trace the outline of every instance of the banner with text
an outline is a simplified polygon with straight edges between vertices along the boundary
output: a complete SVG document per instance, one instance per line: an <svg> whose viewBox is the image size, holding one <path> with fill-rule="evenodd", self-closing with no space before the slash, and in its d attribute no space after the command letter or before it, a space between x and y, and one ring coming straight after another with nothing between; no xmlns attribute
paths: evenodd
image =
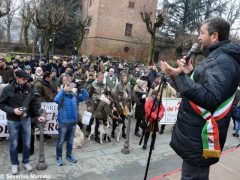
<svg viewBox="0 0 240 180"><path fill-rule="evenodd" d="M57 127L57 121L56 123L58 112L58 106L56 103L52 102L43 102L42 104L41 102L41 106L46 112L47 116L47 120L46 124L44 128L44 134L58 134ZM8 137L7 121L6 114L5 112L0 110L0 137ZM35 131L36 134L39 134L39 128L36 128Z"/></svg>
<svg viewBox="0 0 240 180"><path fill-rule="evenodd" d="M52 102L43 102L42 104L41 102L41 107L46 111L47 115L47 122L44 129L44 134L58 134L57 127L57 121L56 123L58 111L58 106L56 103ZM160 122L162 124L173 124L176 122L179 106L181 102L181 98L163 98L162 102L164 107L165 107L165 112L164 116ZM7 137L8 135L7 122L6 113L0 110L0 137ZM34 133L39 134L39 130L37 127Z"/></svg>
<svg viewBox="0 0 240 180"><path fill-rule="evenodd" d="M176 120L177 120L177 116L179 108L181 102L181 98L163 98L162 101L162 103L165 108L165 112L163 117L160 122L160 124L175 124Z"/></svg>

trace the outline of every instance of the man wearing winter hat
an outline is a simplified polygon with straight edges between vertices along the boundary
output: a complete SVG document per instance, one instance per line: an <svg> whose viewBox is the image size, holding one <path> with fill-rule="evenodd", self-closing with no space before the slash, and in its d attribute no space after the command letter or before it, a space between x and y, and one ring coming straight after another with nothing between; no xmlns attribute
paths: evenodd
<svg viewBox="0 0 240 180"><path fill-rule="evenodd" d="M39 110L41 106L39 99L39 95L31 86L27 86L27 83L29 76L24 70L19 70L15 72L16 76L14 80L8 85L4 88L1 94L0 99L0 109L6 112L8 121L7 124L9 132L9 139L10 147L9 145L10 153L10 158L12 166L12 174L16 175L18 172L19 161L18 160L18 137L20 128L22 129L23 145L23 160L22 158L23 167L28 171L32 171L32 167L29 163L30 150L31 128L31 119L36 118L41 122L45 122L45 117L41 116Z"/></svg>

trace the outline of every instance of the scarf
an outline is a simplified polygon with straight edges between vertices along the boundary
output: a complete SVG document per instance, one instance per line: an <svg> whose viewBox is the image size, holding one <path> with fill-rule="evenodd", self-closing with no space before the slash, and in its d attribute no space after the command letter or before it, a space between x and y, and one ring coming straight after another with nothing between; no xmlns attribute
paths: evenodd
<svg viewBox="0 0 240 180"><path fill-rule="evenodd" d="M221 149L219 139L219 131L217 123L217 121L221 119L226 116L231 109L235 95L234 93L231 97L224 102L216 109L214 113L211 113L210 111L203 108L190 101L190 104L196 113L200 115L206 122L202 130L201 136L203 145L203 156L205 159L210 158L220 158L221 153ZM191 78L194 81L193 76L194 72L193 71Z"/></svg>

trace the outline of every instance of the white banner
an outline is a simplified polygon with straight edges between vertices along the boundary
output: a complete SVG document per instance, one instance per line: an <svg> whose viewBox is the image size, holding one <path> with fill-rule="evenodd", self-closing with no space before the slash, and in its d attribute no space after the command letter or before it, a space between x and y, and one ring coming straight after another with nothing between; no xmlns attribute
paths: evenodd
<svg viewBox="0 0 240 180"><path fill-rule="evenodd" d="M56 103L52 102L44 102L40 104L42 105L41 106L45 111L46 109L47 117L47 122L44 129L44 134L58 134L57 128L58 126L56 121L57 119L58 110L58 106ZM177 119L177 115L179 108L179 106L181 102L181 98L163 98L162 102L164 107L165 107L165 112L164 116L160 122L160 124L173 124L175 123ZM6 113L0 110L0 137L6 137L8 136L7 121L6 117ZM36 129L36 134L40 133L39 132L39 129Z"/></svg>
<svg viewBox="0 0 240 180"><path fill-rule="evenodd" d="M56 103L52 102L43 102L42 104L41 102L41 107L46 111L47 115L47 120L46 124L44 128L44 134L58 134L57 127L57 121L56 123L58 112L58 106ZM0 110L0 137L8 137L9 135L8 136L7 122L6 113ZM39 130L37 127L35 131L37 135L38 133L39 135Z"/></svg>
<svg viewBox="0 0 240 180"><path fill-rule="evenodd" d="M162 103L165 108L165 110L164 117L161 119L160 124L175 124L176 120L177 120L177 116L179 108L181 102L181 98L163 98L162 101Z"/></svg>

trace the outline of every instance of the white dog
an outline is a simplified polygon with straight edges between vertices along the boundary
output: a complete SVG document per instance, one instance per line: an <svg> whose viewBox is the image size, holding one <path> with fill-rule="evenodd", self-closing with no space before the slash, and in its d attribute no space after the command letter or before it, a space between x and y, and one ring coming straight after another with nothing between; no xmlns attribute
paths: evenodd
<svg viewBox="0 0 240 180"><path fill-rule="evenodd" d="M73 147L77 149L81 148L84 144L84 135L82 131L78 125L76 127L75 137L74 138Z"/></svg>
<svg viewBox="0 0 240 180"><path fill-rule="evenodd" d="M99 126L98 130L100 134L100 143L103 144L103 135L106 135L106 141L110 142L110 134L111 130L110 123L111 122L107 121L107 125L106 126L102 123L99 124ZM91 131L88 137L88 140L90 140L91 136L94 134L95 130L95 123L91 125Z"/></svg>
<svg viewBox="0 0 240 180"><path fill-rule="evenodd" d="M117 136L116 135L117 141L118 143L122 134L122 131L123 123L119 123L116 127L115 131Z"/></svg>

